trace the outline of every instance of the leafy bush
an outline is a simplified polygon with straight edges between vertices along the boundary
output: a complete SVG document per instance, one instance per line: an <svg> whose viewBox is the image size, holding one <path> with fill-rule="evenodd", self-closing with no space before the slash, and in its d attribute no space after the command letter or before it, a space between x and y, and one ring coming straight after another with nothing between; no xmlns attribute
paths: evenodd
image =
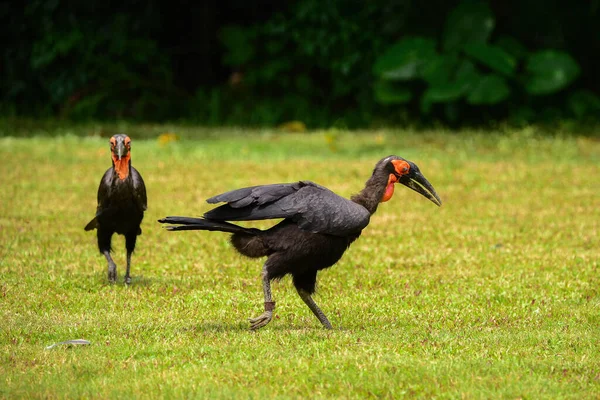
<svg viewBox="0 0 600 400"><path fill-rule="evenodd" d="M18 59L12 59L4 80L3 89L5 100L17 103L36 102L49 113L76 118L83 118L107 116L167 118L177 91L173 88L169 60L161 52L156 43L147 33L151 27L151 20L137 17L126 10L112 9L110 14L101 19L89 16L102 10L97 4L54 2L35 0L25 4L22 11L31 23L13 31L14 36L21 35L32 38L27 49L11 49ZM10 54L6 48L5 57Z"/></svg>
<svg viewBox="0 0 600 400"><path fill-rule="evenodd" d="M597 23L600 12L597 2L551 3L541 0L502 2L429 0L426 7L414 0L361 2L354 0L294 0L286 3L268 0L195 3L158 0L124 0L117 3L32 0L28 2L4 2L0 4L0 23L5 33L4 46L0 47L0 115L59 116L70 119L127 118L151 120L184 119L203 124L276 125L292 120L301 120L310 127L361 127L385 124L449 121L464 124L487 122L491 119L508 119L519 123L547 118L571 117L586 121L600 116L600 84L595 73L600 67L600 59L588 55L600 53Z"/></svg>
<svg viewBox="0 0 600 400"><path fill-rule="evenodd" d="M348 0L324 3L317 0L303 0L276 14L266 22L249 26L229 25L220 29L219 38L225 50L222 59L224 64L230 67L232 72L240 77L239 81L224 89L223 98L229 98L236 104L243 104L246 111L237 113L231 103L224 104L229 119L245 119L246 123L250 122L271 124L299 118L313 126L335 124L335 116L344 120L344 124L358 125L365 116L355 111L368 112L369 104L374 105L370 88L372 78L368 67L383 44L382 36L375 30L362 29L369 21L378 19L385 10L375 4L361 4Z"/></svg>
<svg viewBox="0 0 600 400"><path fill-rule="evenodd" d="M491 43L495 22L494 16L487 4L480 2L464 1L449 14L442 37L437 42L434 38L406 36L390 47L378 57L372 70L377 79L374 88L374 95L381 104L405 104L419 99L421 113L427 116L436 105L444 105L448 120L458 119L457 110L466 107L491 106L533 96L546 96L562 91L574 82L580 73L580 66L568 53L552 49L530 52L514 38L504 36ZM600 99L587 90L569 99L570 107L577 116L588 114L597 109ZM420 81L425 84L420 88L414 89L413 81Z"/></svg>

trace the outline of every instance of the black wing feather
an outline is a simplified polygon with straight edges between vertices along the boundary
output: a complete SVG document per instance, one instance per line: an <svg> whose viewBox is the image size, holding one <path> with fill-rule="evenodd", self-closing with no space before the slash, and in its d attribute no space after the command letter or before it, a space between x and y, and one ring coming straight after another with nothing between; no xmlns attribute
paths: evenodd
<svg viewBox="0 0 600 400"><path fill-rule="evenodd" d="M370 213L363 207L349 200L339 196L328 189L309 181L302 181L294 183L258 186L239 189L219 195L209 199L208 203L228 202L204 214L204 218L223 221L238 221L259 220L281 218L289 218L295 221L301 229L317 233L325 233L342 236L359 232L369 223Z"/></svg>
<svg viewBox="0 0 600 400"><path fill-rule="evenodd" d="M208 199L207 203L214 204L222 202L228 203L233 208L240 208L248 206L252 204L261 205L278 200L283 197L295 193L301 186L302 182L296 182L298 183L286 184L276 184L256 186L238 189L221 194Z"/></svg>
<svg viewBox="0 0 600 400"><path fill-rule="evenodd" d="M131 167L131 171L133 186L133 191L134 197L136 204L141 211L147 211L147 197L145 184L140 173L133 167Z"/></svg>
<svg viewBox="0 0 600 400"><path fill-rule="evenodd" d="M113 169L109 167L106 171L101 179L98 189L97 198L97 203L96 217L100 215L109 207L109 203L110 185Z"/></svg>

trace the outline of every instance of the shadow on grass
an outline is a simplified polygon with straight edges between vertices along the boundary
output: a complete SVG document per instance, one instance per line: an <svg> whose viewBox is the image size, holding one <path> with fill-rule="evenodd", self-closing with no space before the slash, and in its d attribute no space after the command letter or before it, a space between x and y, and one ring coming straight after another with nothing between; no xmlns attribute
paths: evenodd
<svg viewBox="0 0 600 400"><path fill-rule="evenodd" d="M182 328L186 331L197 332L238 332L243 331L248 329L247 325L240 322L238 323L229 323L214 321L208 321L204 322L199 322L195 324Z"/></svg>
<svg viewBox="0 0 600 400"><path fill-rule="evenodd" d="M66 283L73 288L87 291L97 289L115 288L131 290L155 288L160 291L160 287L164 287L163 291L173 289L170 287L179 282L175 279L166 279L162 277L153 277L132 275L132 282L128 286L124 281L124 275L118 275L115 283L109 283L106 271L97 271L92 273L82 274L78 274L75 278L71 279Z"/></svg>
<svg viewBox="0 0 600 400"><path fill-rule="evenodd" d="M268 325L256 331L249 330L250 324L244 321L232 323L213 321L200 321L197 323L183 328L184 331L200 333L201 332L205 333L208 332L212 333L225 332L246 332L249 334L257 334L261 332L267 332L272 331L285 333L286 332L304 332L317 333L321 332L325 334L339 332L350 332L353 330L342 327L335 327L331 330L324 329L322 326L312 325L301 326L299 325L290 325L280 324L275 321L273 321Z"/></svg>
<svg viewBox="0 0 600 400"><path fill-rule="evenodd" d="M155 278L151 278L143 276L132 276L132 281L130 285L125 284L124 280L124 276L118 276L116 282L113 283L109 282L107 277L105 273L94 273L93 276L90 276L90 280L93 280L96 285L104 287L126 287L133 290L137 288L141 287L145 288L153 286L158 283L162 284L166 283L160 279L160 281Z"/></svg>

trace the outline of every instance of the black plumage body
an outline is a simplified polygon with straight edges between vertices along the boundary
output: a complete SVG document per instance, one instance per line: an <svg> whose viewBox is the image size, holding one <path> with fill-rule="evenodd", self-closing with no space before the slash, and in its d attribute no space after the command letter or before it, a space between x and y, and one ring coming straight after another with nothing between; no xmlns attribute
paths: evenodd
<svg viewBox="0 0 600 400"><path fill-rule="evenodd" d="M418 168L413 164L394 155L383 159L378 163L362 191L350 199L343 198L324 187L309 181L301 181L293 183L265 185L238 189L209 198L208 203L226 203L205 213L202 218L180 217L166 217L158 222L172 224L168 230L206 230L232 233L231 243L240 254L251 258L267 257L263 270L263 288L265 295L265 314L251 320L251 329L258 329L270 321L274 303L271 298L270 281L290 275L300 296L326 328L331 328L330 323L311 297L315 290L317 272L335 264L368 224L371 216L377 209L380 202L389 200L393 192L393 184L399 181L401 175L408 175L411 167L419 174ZM226 221L245 221L271 219L283 218L281 222L266 230L238 226ZM435 193L435 202L440 200Z"/></svg>
<svg viewBox="0 0 600 400"><path fill-rule="evenodd" d="M141 225L146 207L146 191L144 182L141 176L135 168L130 165L130 172L124 180L120 179L113 167L108 169L101 180L98 192L98 207L96 217L96 225L98 232L100 251L106 248L106 244L100 245L100 237L110 242L110 237L115 233L127 236L136 236L141 234Z"/></svg>
<svg viewBox="0 0 600 400"><path fill-rule="evenodd" d="M322 233L314 233L301 229L292 219L286 219L266 231L256 231L252 233L234 233L230 239L232 244L239 253L245 256L254 258L267 257L266 267L269 279L280 279L289 274L292 275L294 284L298 289L302 289L312 295L315 291L315 287L317 272L321 270L332 266L337 263L351 243L359 237L360 232L347 236L339 236Z"/></svg>
<svg viewBox="0 0 600 400"><path fill-rule="evenodd" d="M230 239L236 250L242 255L253 258L268 257L265 267L269 279L280 279L290 273L297 289L302 289L313 295L315 289L317 271L330 267L336 263L353 241L359 237L362 230L369 223L370 213L366 208L350 200L344 198L324 187L309 181L301 181L294 183L267 185L244 188L222 194L206 200L210 203L226 203L204 214L203 219L188 218L179 230L203 229L224 231L233 233ZM225 221L245 221L271 219L284 218L281 222L267 230L251 229L243 228ZM182 220L174 221L171 216L165 220L170 223L182 223Z"/></svg>
<svg viewBox="0 0 600 400"><path fill-rule="evenodd" d="M113 166L105 172L100 182L97 197L98 205L95 217L86 225L85 230L97 229L97 238L98 248L101 254L106 256L109 267L109 281L114 282L116 278L116 266L110 255L111 249L111 240L114 233L124 235L127 253L127 268L125 278L126 283L130 283L130 259L136 245L138 235L142 234L141 225L147 205L147 198L145 185L141 175L131 164L130 154L128 151L126 156L119 159L113 155ZM125 135L115 135L113 138L122 136L124 141Z"/></svg>

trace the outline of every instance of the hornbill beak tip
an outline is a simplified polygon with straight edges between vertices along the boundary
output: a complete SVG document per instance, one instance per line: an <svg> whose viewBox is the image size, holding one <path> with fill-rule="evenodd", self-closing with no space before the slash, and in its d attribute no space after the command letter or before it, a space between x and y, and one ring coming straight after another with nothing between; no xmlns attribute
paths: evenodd
<svg viewBox="0 0 600 400"><path fill-rule="evenodd" d="M442 202L440 198L433 187L425 177L419 172L412 172L412 173L402 176L398 182L422 195L438 206L438 207L442 205Z"/></svg>

